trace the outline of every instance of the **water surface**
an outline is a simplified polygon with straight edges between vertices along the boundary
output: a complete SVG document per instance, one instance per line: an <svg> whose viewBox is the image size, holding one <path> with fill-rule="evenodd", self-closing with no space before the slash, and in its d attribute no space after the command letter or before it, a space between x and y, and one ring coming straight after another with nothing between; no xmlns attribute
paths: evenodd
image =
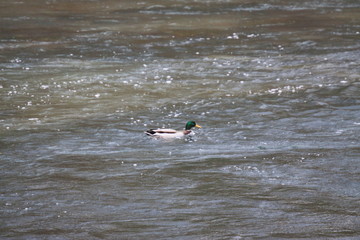
<svg viewBox="0 0 360 240"><path fill-rule="evenodd" d="M360 153L360 80L360 4L356 1L235 1L76 1L1 1L0 6L0 97L1 231L1 239L304 239L358 239L360 235L359 201L360 177L359 161ZM166 142L149 139L143 132L149 128L162 127L182 129L189 119L203 126L193 138Z"/></svg>

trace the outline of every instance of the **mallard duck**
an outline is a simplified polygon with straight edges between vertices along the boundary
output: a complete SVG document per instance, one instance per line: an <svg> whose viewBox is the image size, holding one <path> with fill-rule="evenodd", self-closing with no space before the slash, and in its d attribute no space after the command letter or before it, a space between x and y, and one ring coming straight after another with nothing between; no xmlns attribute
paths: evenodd
<svg viewBox="0 0 360 240"><path fill-rule="evenodd" d="M185 126L185 129L181 131L182 130L178 131L173 129L151 129L146 131L145 134L157 138L166 139L181 138L192 133L191 129L194 127L201 128L201 126L196 124L194 121L188 121Z"/></svg>

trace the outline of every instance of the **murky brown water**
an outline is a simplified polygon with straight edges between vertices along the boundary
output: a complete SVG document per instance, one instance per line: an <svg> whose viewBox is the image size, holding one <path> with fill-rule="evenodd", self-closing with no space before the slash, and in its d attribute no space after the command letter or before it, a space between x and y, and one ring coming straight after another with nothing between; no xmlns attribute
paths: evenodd
<svg viewBox="0 0 360 240"><path fill-rule="evenodd" d="M12 1L0 1L0 153L1 175L0 208L1 214L0 239L308 239L358 239L360 235L360 142L360 3L356 1L238 1L234 0L224 1L62 1L58 0ZM164 142L150 139L142 132L149 128L160 127L183 128L187 120L194 120L203 126L192 139Z"/></svg>

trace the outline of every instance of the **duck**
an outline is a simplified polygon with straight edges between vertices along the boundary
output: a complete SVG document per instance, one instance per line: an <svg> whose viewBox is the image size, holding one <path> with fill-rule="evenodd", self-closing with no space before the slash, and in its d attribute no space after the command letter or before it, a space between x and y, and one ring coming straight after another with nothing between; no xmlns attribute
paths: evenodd
<svg viewBox="0 0 360 240"><path fill-rule="evenodd" d="M146 135L156 138L161 139L170 139L181 138L191 134L192 133L194 133L190 130L194 127L199 128L203 128L199 125L195 123L197 122L193 121L188 121L185 126L185 129L183 130L165 129L166 128L160 129L150 129L145 132Z"/></svg>

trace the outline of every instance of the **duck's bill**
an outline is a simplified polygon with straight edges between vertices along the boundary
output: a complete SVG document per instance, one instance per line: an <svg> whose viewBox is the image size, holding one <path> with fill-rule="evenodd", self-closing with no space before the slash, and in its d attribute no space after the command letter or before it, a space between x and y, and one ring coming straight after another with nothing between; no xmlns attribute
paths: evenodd
<svg viewBox="0 0 360 240"><path fill-rule="evenodd" d="M195 127L199 128L203 128L201 126L196 124Z"/></svg>

